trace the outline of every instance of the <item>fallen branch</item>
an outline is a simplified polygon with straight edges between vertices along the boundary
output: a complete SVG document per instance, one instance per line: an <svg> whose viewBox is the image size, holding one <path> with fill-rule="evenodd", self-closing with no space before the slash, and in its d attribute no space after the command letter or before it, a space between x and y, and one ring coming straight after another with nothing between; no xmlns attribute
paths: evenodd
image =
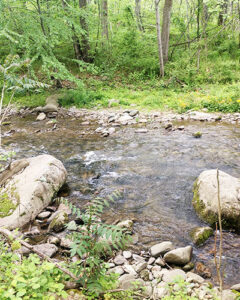
<svg viewBox="0 0 240 300"><path fill-rule="evenodd" d="M69 276L75 280L79 280L79 278L77 277L70 271L61 266L59 263L54 262L51 258L35 248L35 247L24 241L18 238L10 231L8 229L0 228L0 234L3 234L8 240L12 241L13 239L18 241L21 245L27 248L38 255L39 256L44 259L55 265L55 267L56 267Z"/></svg>

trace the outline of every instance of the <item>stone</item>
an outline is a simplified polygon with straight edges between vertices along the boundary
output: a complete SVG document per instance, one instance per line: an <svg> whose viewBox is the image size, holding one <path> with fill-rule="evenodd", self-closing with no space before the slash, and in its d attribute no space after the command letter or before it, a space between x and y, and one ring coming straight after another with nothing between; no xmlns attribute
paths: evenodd
<svg viewBox="0 0 240 300"><path fill-rule="evenodd" d="M132 255L131 251L123 251L123 255L125 259L129 259L133 256Z"/></svg>
<svg viewBox="0 0 240 300"><path fill-rule="evenodd" d="M117 226L121 227L119 228L124 228L130 231L132 231L133 227L133 221L129 219L130 220L125 220L118 223Z"/></svg>
<svg viewBox="0 0 240 300"><path fill-rule="evenodd" d="M60 242L60 246L64 248L70 249L71 248L72 240L71 240L67 238L61 238Z"/></svg>
<svg viewBox="0 0 240 300"><path fill-rule="evenodd" d="M180 279L186 280L187 276L185 272L184 271L179 269L174 269L176 270L171 270L164 273L162 279L165 283L171 283L176 280L182 278Z"/></svg>
<svg viewBox="0 0 240 300"><path fill-rule="evenodd" d="M180 248L172 250L164 255L164 260L168 263L179 265L184 265L191 261L192 253L192 246L188 246L186 247Z"/></svg>
<svg viewBox="0 0 240 300"><path fill-rule="evenodd" d="M153 257L157 257L164 254L169 251L170 251L174 249L173 243L169 241L166 241L155 245L150 248L150 252Z"/></svg>
<svg viewBox="0 0 240 300"><path fill-rule="evenodd" d="M134 275L130 274L123 274L119 279L119 287L125 290L138 290L139 288L144 286L144 281L141 279L136 279Z"/></svg>
<svg viewBox="0 0 240 300"><path fill-rule="evenodd" d="M150 257L148 261L148 264L151 265L155 262L156 259L154 257Z"/></svg>
<svg viewBox="0 0 240 300"><path fill-rule="evenodd" d="M146 133L149 131L147 129L143 128L138 128L140 129L136 129L135 132L136 133Z"/></svg>
<svg viewBox="0 0 240 300"><path fill-rule="evenodd" d="M193 137L196 138L201 138L202 137L202 133L198 131L198 132L193 133Z"/></svg>
<svg viewBox="0 0 240 300"><path fill-rule="evenodd" d="M34 250L35 249L44 254L50 257L50 258L56 254L58 250L57 246L53 244L45 243L46 244L41 244L34 246Z"/></svg>
<svg viewBox="0 0 240 300"><path fill-rule="evenodd" d="M182 269L186 272L191 271L194 267L194 263L193 262L189 262L189 263L185 265Z"/></svg>
<svg viewBox="0 0 240 300"><path fill-rule="evenodd" d="M132 256L135 261L138 262L145 262L145 260L142 256L135 254L132 255Z"/></svg>
<svg viewBox="0 0 240 300"><path fill-rule="evenodd" d="M171 130L173 126L173 124L171 123L167 123L164 128L167 130Z"/></svg>
<svg viewBox="0 0 240 300"><path fill-rule="evenodd" d="M161 258L160 257L156 259L155 263L160 266L163 267L166 265L165 261Z"/></svg>
<svg viewBox="0 0 240 300"><path fill-rule="evenodd" d="M77 231L78 226L77 225L75 221L73 220L67 224L67 229L71 231Z"/></svg>
<svg viewBox="0 0 240 300"><path fill-rule="evenodd" d="M231 285L231 290L235 290L239 292L240 292L240 283L239 283L237 284L236 284L232 286Z"/></svg>
<svg viewBox="0 0 240 300"><path fill-rule="evenodd" d="M135 270L138 274L139 273L143 270L146 269L147 265L147 262L139 262L139 263L135 265Z"/></svg>
<svg viewBox="0 0 240 300"><path fill-rule="evenodd" d="M200 218L212 225L216 223L218 219L218 189L217 174L217 170L208 170L203 172L202 172L194 184L194 190L193 188L194 195L192 203L196 211ZM234 229L240 233L240 179L239 179L219 170L220 199L221 203L221 210L222 220L224 220L223 225L226 228L230 228Z"/></svg>
<svg viewBox="0 0 240 300"><path fill-rule="evenodd" d="M161 268L160 266L153 266L151 270L153 277L157 279L161 279L163 274L162 275Z"/></svg>
<svg viewBox="0 0 240 300"><path fill-rule="evenodd" d="M119 274L120 276L124 274L124 271L122 267L118 266L115 267L109 270L110 274L111 273Z"/></svg>
<svg viewBox="0 0 240 300"><path fill-rule="evenodd" d="M190 282L202 284L204 282L204 278L203 278L200 276L192 272L188 272L187 275L187 282Z"/></svg>
<svg viewBox="0 0 240 300"><path fill-rule="evenodd" d="M119 122L124 125L128 123L129 120L130 122L133 118L129 115L127 114L123 114L118 120L118 122Z"/></svg>
<svg viewBox="0 0 240 300"><path fill-rule="evenodd" d="M43 211L45 212L40 212L42 213L38 214L37 218L41 220L48 218L51 214L51 212L47 211Z"/></svg>
<svg viewBox="0 0 240 300"><path fill-rule="evenodd" d="M133 267L132 265L124 265L123 268L125 272L130 274L137 275L137 273Z"/></svg>
<svg viewBox="0 0 240 300"><path fill-rule="evenodd" d="M48 243L58 245L60 243L60 239L58 237L54 236L50 236L47 241Z"/></svg>
<svg viewBox="0 0 240 300"><path fill-rule="evenodd" d="M68 214L64 211L56 211L58 212L54 213L54 217L50 223L48 229L48 231L50 231L52 230L56 232L60 232L60 231L64 230L65 226L68 222Z"/></svg>
<svg viewBox="0 0 240 300"><path fill-rule="evenodd" d="M230 290L228 289L226 290L224 290L222 291L221 300L233 300L237 299L237 295Z"/></svg>
<svg viewBox="0 0 240 300"><path fill-rule="evenodd" d="M38 121L42 121L46 119L46 114L42 112L37 116L36 120Z"/></svg>
<svg viewBox="0 0 240 300"><path fill-rule="evenodd" d="M140 274L140 279L141 277L144 281L148 281L149 279L149 271L146 269L145 269L141 271Z"/></svg>
<svg viewBox="0 0 240 300"><path fill-rule="evenodd" d="M54 196L65 182L66 181L67 173L62 163L51 155L42 155L22 160L18 160L11 163L8 170L2 172L0 178L4 181L7 177L7 180L1 190L2 195L7 198L3 204L0 200L0 227L4 226L10 229L20 228L36 217L44 208L48 206ZM13 172L12 176L8 175L9 172ZM16 173L14 173L14 169L16 169Z"/></svg>
<svg viewBox="0 0 240 300"><path fill-rule="evenodd" d="M164 297L166 297L169 293L169 291L167 287L166 288L164 287L154 287L153 296L154 294L154 299L164 299Z"/></svg>
<svg viewBox="0 0 240 300"><path fill-rule="evenodd" d="M207 241L209 237L213 235L213 229L211 227L207 226L208 227L197 227L192 230L190 234L191 237L194 243L194 244L198 246L203 244Z"/></svg>
<svg viewBox="0 0 240 300"><path fill-rule="evenodd" d="M123 265L126 261L126 260L122 255L118 255L114 258L113 262L117 265Z"/></svg>
<svg viewBox="0 0 240 300"><path fill-rule="evenodd" d="M109 135L113 134L116 130L114 127L110 127L108 130Z"/></svg>
<svg viewBox="0 0 240 300"><path fill-rule="evenodd" d="M177 129L181 131L185 129L185 127L183 126L179 126Z"/></svg>
<svg viewBox="0 0 240 300"><path fill-rule="evenodd" d="M129 113L130 116L133 117L134 117L139 114L139 111L137 110L131 110Z"/></svg>

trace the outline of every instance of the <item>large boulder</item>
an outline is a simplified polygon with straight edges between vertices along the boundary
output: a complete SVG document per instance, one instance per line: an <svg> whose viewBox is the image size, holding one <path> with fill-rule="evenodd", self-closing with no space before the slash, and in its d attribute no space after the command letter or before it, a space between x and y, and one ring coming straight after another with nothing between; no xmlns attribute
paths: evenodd
<svg viewBox="0 0 240 300"><path fill-rule="evenodd" d="M66 169L60 161L50 155L40 155L40 156L14 161L0 176L0 227L6 227L10 229L21 227L36 217L44 208L48 206L54 196L65 182L67 175Z"/></svg>
<svg viewBox="0 0 240 300"><path fill-rule="evenodd" d="M206 221L211 225L215 224L218 219L218 189L217 174L217 170L209 170L201 173L194 185L194 190L193 205L196 211L201 218ZM222 219L223 226L226 228L233 228L240 232L240 179L234 177L224 172L219 171L220 198Z"/></svg>

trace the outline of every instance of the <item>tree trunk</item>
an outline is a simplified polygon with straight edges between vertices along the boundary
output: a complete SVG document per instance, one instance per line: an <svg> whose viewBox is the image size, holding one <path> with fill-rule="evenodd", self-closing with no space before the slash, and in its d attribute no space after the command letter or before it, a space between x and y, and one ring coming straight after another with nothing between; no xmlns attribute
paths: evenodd
<svg viewBox="0 0 240 300"><path fill-rule="evenodd" d="M142 23L141 8L141 0L135 0L135 11L137 23L137 25L140 31L144 31L144 28Z"/></svg>
<svg viewBox="0 0 240 300"><path fill-rule="evenodd" d="M162 32L162 36L161 34L162 42L162 50L164 63L166 63L168 60L169 41L170 29L170 20L171 12L173 1L171 0L165 0L165 2L163 11L163 15Z"/></svg>
<svg viewBox="0 0 240 300"><path fill-rule="evenodd" d="M41 9L40 2L39 0L35 1L37 2L37 8L40 20L40 23L43 34L46 36L46 32L44 26L44 22L43 21Z"/></svg>
<svg viewBox="0 0 240 300"><path fill-rule="evenodd" d="M202 0L198 0L197 13L197 37L199 40L200 36L200 20L201 8L201 4Z"/></svg>
<svg viewBox="0 0 240 300"><path fill-rule="evenodd" d="M79 6L81 14L80 19L80 23L81 27L84 32L81 36L81 56L82 60L86 62L90 62L91 60L89 56L89 52L90 48L89 43L89 34L88 27L86 19L85 10L87 6L87 0L79 0Z"/></svg>
<svg viewBox="0 0 240 300"><path fill-rule="evenodd" d="M224 25L226 17L228 6L228 0L224 0L222 4L221 6L220 4L220 10L218 20L218 24L219 26Z"/></svg>
<svg viewBox="0 0 240 300"><path fill-rule="evenodd" d="M160 22L159 5L160 0L155 0L155 4L156 22L157 35L158 45L158 54L159 58L160 76L163 77L164 77L164 63L163 59L162 44L161 35Z"/></svg>
<svg viewBox="0 0 240 300"><path fill-rule="evenodd" d="M108 23L108 0L102 0L101 3L101 17L102 31L102 35L108 42L109 38Z"/></svg>

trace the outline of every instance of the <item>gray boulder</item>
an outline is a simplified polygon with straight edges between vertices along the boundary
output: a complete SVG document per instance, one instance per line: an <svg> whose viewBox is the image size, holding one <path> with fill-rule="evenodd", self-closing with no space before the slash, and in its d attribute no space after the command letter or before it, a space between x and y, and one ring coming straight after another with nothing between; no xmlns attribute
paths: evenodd
<svg viewBox="0 0 240 300"><path fill-rule="evenodd" d="M53 197L64 183L68 174L62 163L51 155L41 155L39 156L13 162L7 170L1 176L1 183L5 183L1 189L0 214L0 227L6 227L9 229L13 229L21 227L36 217L43 209L49 205Z"/></svg>
<svg viewBox="0 0 240 300"><path fill-rule="evenodd" d="M186 280L187 276L185 272L179 269L177 269L173 270L167 271L163 273L162 281L166 283L171 283L176 280L181 279Z"/></svg>
<svg viewBox="0 0 240 300"><path fill-rule="evenodd" d="M192 253L192 246L188 246L186 247L180 248L173 250L169 252L164 255L164 260L168 263L179 265L185 265L191 261Z"/></svg>
<svg viewBox="0 0 240 300"><path fill-rule="evenodd" d="M196 211L201 218L206 221L211 225L215 224L218 219L218 191L217 174L217 170L209 170L201 173L194 185L194 190L193 205ZM224 172L219 171L220 196L221 206L221 211L224 228L233 228L240 232L240 179L234 177Z"/></svg>
<svg viewBox="0 0 240 300"><path fill-rule="evenodd" d="M166 241L155 245L151 247L150 251L152 256L157 257L164 254L169 251L173 250L174 248L173 243L169 241Z"/></svg>
<svg viewBox="0 0 240 300"><path fill-rule="evenodd" d="M207 226L208 227L197 227L195 228L191 231L190 235L195 245L196 244L198 246L204 243L209 237L213 235L213 229L211 227Z"/></svg>

